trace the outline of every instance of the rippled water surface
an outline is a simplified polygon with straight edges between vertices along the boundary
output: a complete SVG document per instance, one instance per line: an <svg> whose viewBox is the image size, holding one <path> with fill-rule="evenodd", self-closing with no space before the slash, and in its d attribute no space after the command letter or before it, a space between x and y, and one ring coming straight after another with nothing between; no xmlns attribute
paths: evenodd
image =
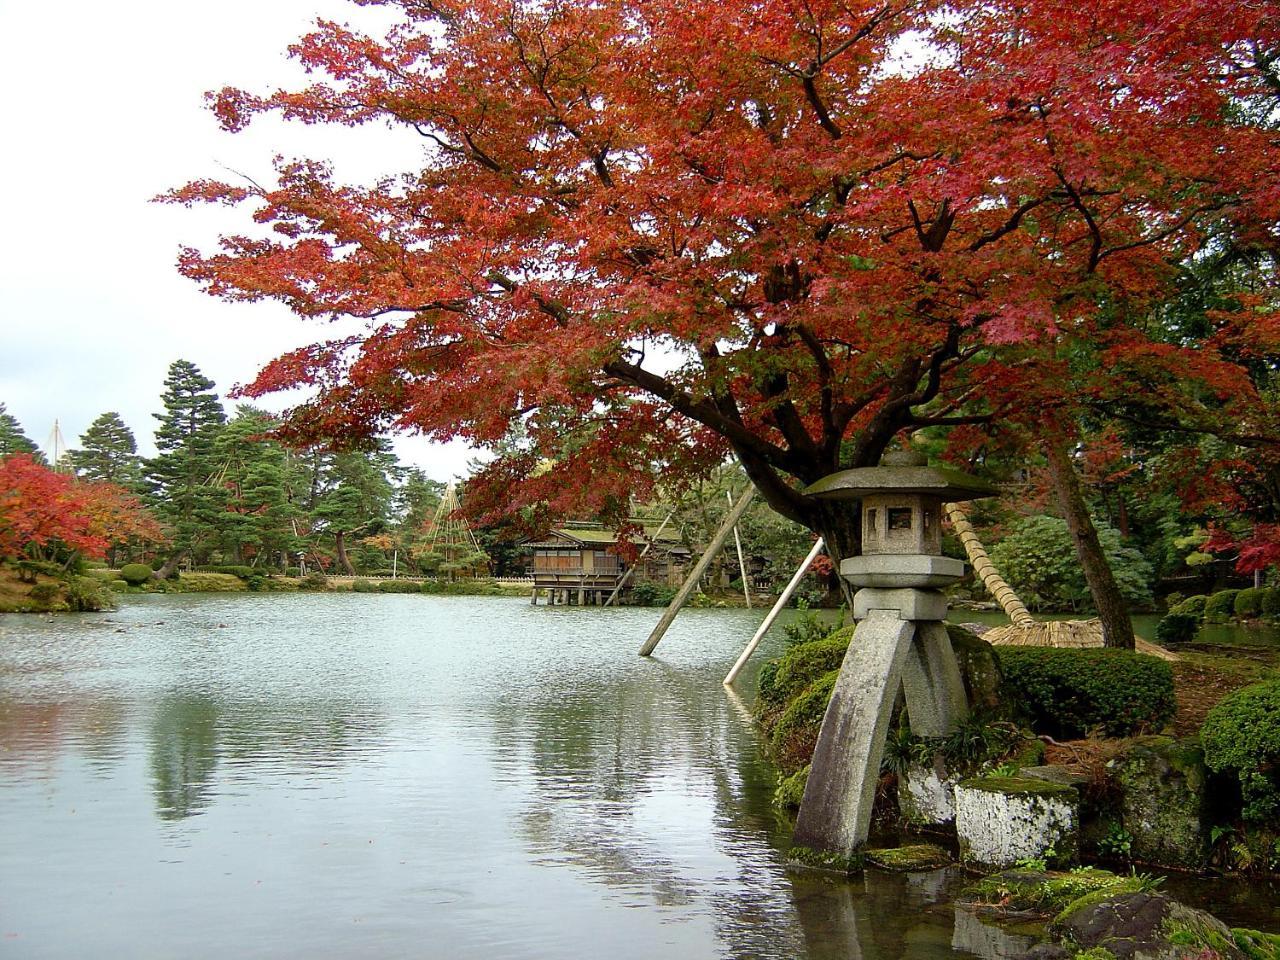
<svg viewBox="0 0 1280 960"><path fill-rule="evenodd" d="M683 614L650 661L634 653L658 615L656 610L533 607L521 600L381 595L134 597L116 614L0 619L0 955L8 957L681 957L952 957L953 913L944 903L955 880L942 873L907 880L880 875L853 886L786 872L781 855L786 839L768 810L775 772L762 761L742 703L726 696L719 682L762 613L694 609Z"/></svg>

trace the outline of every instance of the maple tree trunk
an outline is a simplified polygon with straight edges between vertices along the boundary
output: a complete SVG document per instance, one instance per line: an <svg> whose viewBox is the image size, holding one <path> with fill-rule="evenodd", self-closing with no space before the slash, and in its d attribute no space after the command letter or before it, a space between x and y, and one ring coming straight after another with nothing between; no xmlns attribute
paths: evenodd
<svg viewBox="0 0 1280 960"><path fill-rule="evenodd" d="M841 560L861 553L861 513L859 504L855 501L815 501L814 529L824 540L826 553L832 560L834 568L828 579L827 590L829 599L838 592L851 611L853 588L838 574Z"/></svg>
<svg viewBox="0 0 1280 960"><path fill-rule="evenodd" d="M350 561L345 548L345 531L337 530L335 533L336 554L340 564L344 571L349 575L354 576L355 572L354 568Z"/></svg>
<svg viewBox="0 0 1280 960"><path fill-rule="evenodd" d="M1065 519L1103 628L1105 646L1133 650L1135 645L1133 629L1126 602L1120 592L1104 553L1084 499L1081 484L1072 464L1065 441L1057 436L1050 438L1045 446L1050 478Z"/></svg>

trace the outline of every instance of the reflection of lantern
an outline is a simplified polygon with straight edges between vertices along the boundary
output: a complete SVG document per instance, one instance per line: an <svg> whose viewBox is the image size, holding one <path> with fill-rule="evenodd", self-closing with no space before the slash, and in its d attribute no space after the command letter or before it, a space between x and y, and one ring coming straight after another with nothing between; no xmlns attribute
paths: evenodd
<svg viewBox="0 0 1280 960"><path fill-rule="evenodd" d="M862 502L862 554L841 560L840 574L859 589L854 597L854 616L859 622L850 643L821 728L796 825L796 843L847 856L866 842L893 705L901 688L913 735L934 738L949 736L967 713L965 689L945 625L947 602L939 588L956 581L964 574L964 563L941 555L941 504L994 495L995 489L977 478L947 468L931 468L921 455L908 451L884 455L880 466L848 470L823 478L805 490L806 496Z"/></svg>
<svg viewBox="0 0 1280 960"><path fill-rule="evenodd" d="M913 451L885 454L880 466L853 469L830 475L810 486L804 493L818 498L862 501L862 555L844 559L839 566L842 576L855 586L879 588L937 588L957 581L965 572L962 561L941 556L941 519L943 502L962 501L994 495L996 491L982 480L954 470L926 466L926 459Z"/></svg>

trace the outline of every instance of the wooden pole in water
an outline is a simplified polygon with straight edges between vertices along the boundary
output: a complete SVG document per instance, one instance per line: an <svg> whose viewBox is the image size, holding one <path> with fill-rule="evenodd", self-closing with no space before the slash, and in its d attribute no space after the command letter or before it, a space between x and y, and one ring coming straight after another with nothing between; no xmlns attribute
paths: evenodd
<svg viewBox="0 0 1280 960"><path fill-rule="evenodd" d="M635 563L625 571L603 605L610 607L638 566L640 561L646 556L656 540L662 533L674 515L674 511L670 511L653 537L647 543L636 559Z"/></svg>
<svg viewBox="0 0 1280 960"><path fill-rule="evenodd" d="M723 681L724 686L731 686L797 588L810 566L824 547L823 539L819 538L788 584Z"/></svg>
<svg viewBox="0 0 1280 960"><path fill-rule="evenodd" d="M655 648L683 606L695 589L714 556L720 551L733 527L738 521L756 494L755 486L749 484L727 515L702 556L697 562L639 652L641 656L649 656Z"/></svg>
<svg viewBox="0 0 1280 960"><path fill-rule="evenodd" d="M743 554L741 541L737 525L735 524L733 531L740 570L740 574L743 587L744 597L747 609L751 609L752 607L746 568ZM730 492L726 489L726 498L732 505L732 498Z"/></svg>

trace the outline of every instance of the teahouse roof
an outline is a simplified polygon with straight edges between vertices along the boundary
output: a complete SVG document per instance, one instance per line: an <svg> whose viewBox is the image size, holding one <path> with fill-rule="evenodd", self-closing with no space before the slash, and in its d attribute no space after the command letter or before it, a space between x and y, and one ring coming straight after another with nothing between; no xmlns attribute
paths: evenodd
<svg viewBox="0 0 1280 960"><path fill-rule="evenodd" d="M548 531L551 536L564 538L560 541L542 540L524 542L524 546L538 548L572 548L580 545L609 546L619 542L618 533L597 523L571 522ZM634 538L640 542L649 541L669 548L682 546L682 538L679 532L670 528L663 530L658 536L658 527L646 521L635 520L643 528Z"/></svg>
<svg viewBox="0 0 1280 960"><path fill-rule="evenodd" d="M870 494L927 494L948 502L963 501L998 495L997 489L985 481L952 468L928 466L924 456L913 451L886 453L879 466L849 469L822 478L803 490L805 495L824 499L843 500L861 499Z"/></svg>

